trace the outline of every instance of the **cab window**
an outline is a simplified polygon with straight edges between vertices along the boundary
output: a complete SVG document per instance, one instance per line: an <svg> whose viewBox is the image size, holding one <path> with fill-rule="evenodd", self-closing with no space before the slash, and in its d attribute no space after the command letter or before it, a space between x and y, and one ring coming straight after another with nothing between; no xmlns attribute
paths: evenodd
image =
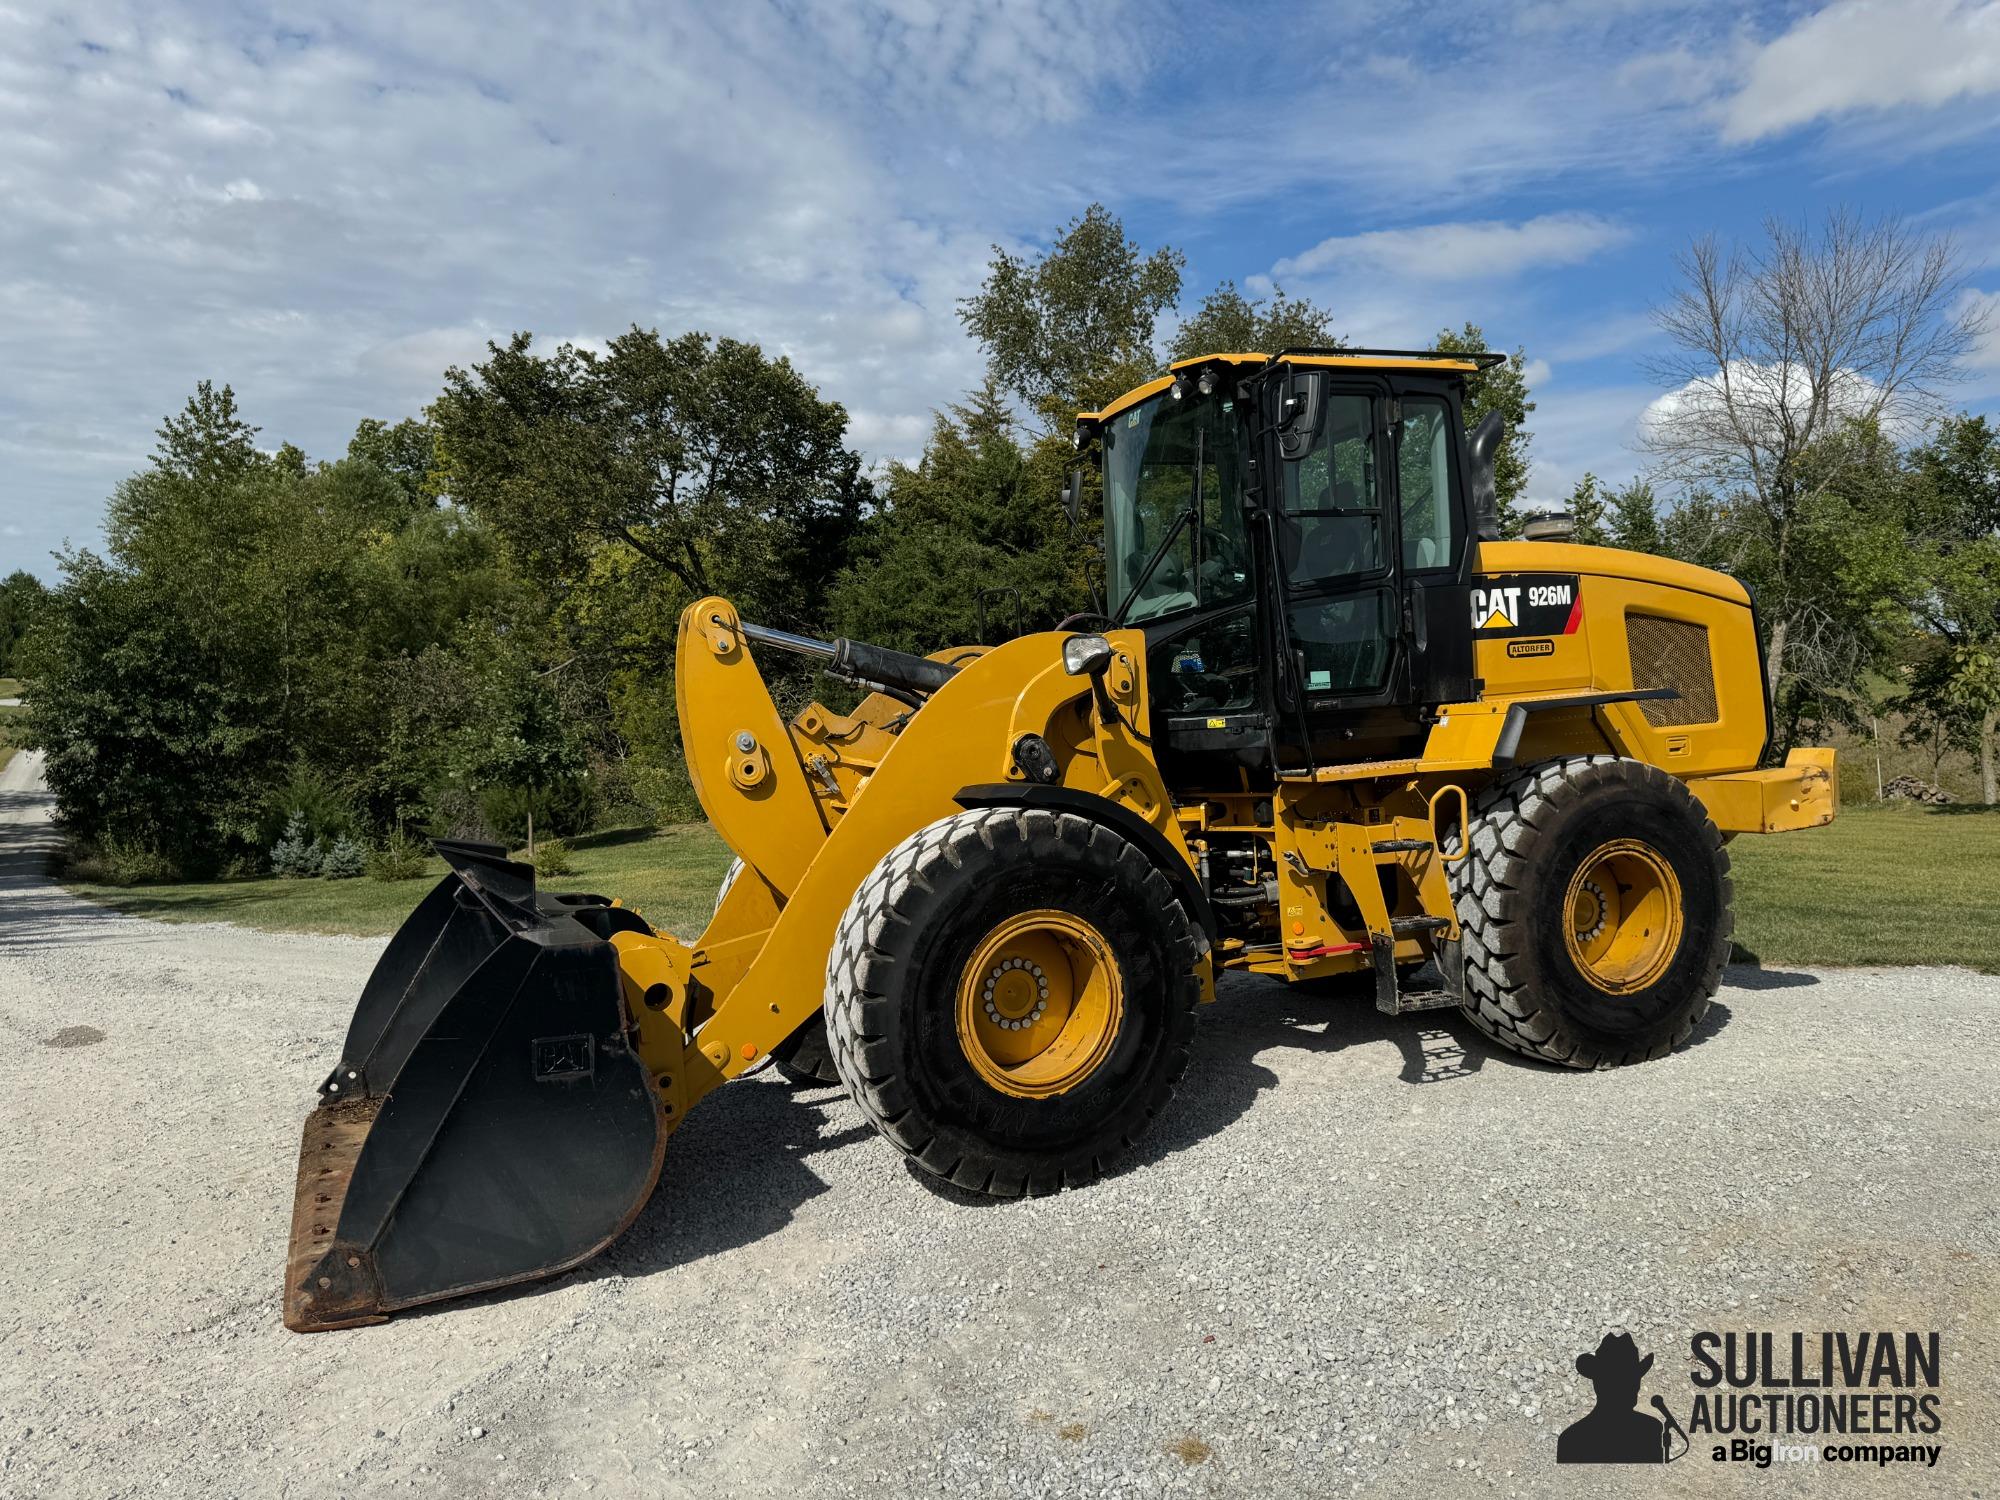
<svg viewBox="0 0 2000 1500"><path fill-rule="evenodd" d="M1382 519L1370 397L1358 394L1334 394L1328 399L1321 430L1309 452L1283 466L1283 508L1278 518L1280 548L1291 585L1302 586L1372 572L1382 566Z"/></svg>
<svg viewBox="0 0 2000 1500"><path fill-rule="evenodd" d="M1241 488L1238 424L1233 402L1220 396L1177 400L1158 395L1111 420L1103 435L1106 556L1112 606L1131 624L1247 598L1251 590L1249 555L1243 517L1236 498ZM1145 570L1163 544L1165 548L1149 577Z"/></svg>
<svg viewBox="0 0 2000 1500"><path fill-rule="evenodd" d="M1397 449L1402 559L1405 570L1416 571L1454 566L1459 553L1457 522L1456 476L1452 460L1452 416L1447 402L1433 397L1405 397Z"/></svg>
<svg viewBox="0 0 2000 1500"><path fill-rule="evenodd" d="M1394 598L1390 590L1381 588L1297 602L1289 609L1290 640L1304 658L1304 688L1308 697L1343 696L1373 693L1383 687L1390 661L1390 642L1394 619Z"/></svg>

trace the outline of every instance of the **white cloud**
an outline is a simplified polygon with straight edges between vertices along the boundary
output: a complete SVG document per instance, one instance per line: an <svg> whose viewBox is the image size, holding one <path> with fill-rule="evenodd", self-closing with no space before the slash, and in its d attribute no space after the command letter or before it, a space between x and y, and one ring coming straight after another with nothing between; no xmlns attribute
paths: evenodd
<svg viewBox="0 0 2000 1500"><path fill-rule="evenodd" d="M931 412L977 382L980 361L954 306L980 282L994 239L1055 224L1086 202L1066 180L1074 121L1140 77L1144 56L1098 45L1103 31L1129 31L1117 7L1083 17L1056 2L750 0L710 7L570 7L496 17L458 1L426 6L371 0L269 16L187 0L95 0L59 10L0 3L0 508L28 534L0 563L41 568L63 539L94 540L104 497L151 451L154 427L204 378L230 383L265 438L336 455L361 416L406 416L439 391L442 372L517 329L599 345L631 323L749 338L794 358L809 377L856 413L851 438L871 458L919 449Z"/></svg>
<svg viewBox="0 0 2000 1500"><path fill-rule="evenodd" d="M1577 264L1629 238L1629 231L1611 220L1587 212L1560 212L1513 223L1495 220L1450 222L1332 237L1295 256L1277 262L1271 273L1277 279L1307 275L1381 272L1419 281L1501 280L1524 272Z"/></svg>
<svg viewBox="0 0 2000 1500"><path fill-rule="evenodd" d="M1548 361L1538 358L1527 360L1523 367L1523 377L1531 392L1540 390L1552 381L1554 372Z"/></svg>
<svg viewBox="0 0 2000 1500"><path fill-rule="evenodd" d="M1537 408L1530 421L1532 439L1527 498L1536 506L1554 506L1564 502L1587 471L1609 484L1621 484L1641 471L1642 463L1635 441L1641 417L1655 393L1644 386L1623 385L1585 389L1564 386L1535 392Z"/></svg>
<svg viewBox="0 0 2000 1500"><path fill-rule="evenodd" d="M1881 416L1886 431L1904 439L1916 436L1924 414L1911 400L1885 402L1882 385L1857 372L1841 368L1822 383L1804 366L1788 361L1765 364L1735 360L1712 374L1692 380L1655 398L1641 415L1635 434L1642 444L1666 438L1670 433L1707 451L1735 452L1747 434L1771 449L1784 441L1787 430L1798 432L1829 417Z"/></svg>
<svg viewBox="0 0 2000 1500"><path fill-rule="evenodd" d="M1731 143L1751 142L1820 120L1905 106L1935 108L1955 100L2000 93L2000 4L1992 0L1843 0L1807 17L1754 53L1735 92L1721 104L1722 138Z"/></svg>

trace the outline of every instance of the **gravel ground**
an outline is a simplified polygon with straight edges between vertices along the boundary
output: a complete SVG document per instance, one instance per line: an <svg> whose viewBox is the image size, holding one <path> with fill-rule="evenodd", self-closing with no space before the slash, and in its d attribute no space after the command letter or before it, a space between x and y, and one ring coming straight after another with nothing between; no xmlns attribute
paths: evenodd
<svg viewBox="0 0 2000 1500"><path fill-rule="evenodd" d="M24 755L0 786L0 1495L869 1495L1399 1495L1973 1493L2000 1467L1996 1417L1995 1069L1989 1048L2000 981L1959 971L1733 972L1697 1042L1667 1061L1605 1075L1569 1075L1493 1053L1457 1017L1384 1019L1359 1002L1237 981L1204 1016L1190 1079L1134 1164L1094 1189L1013 1205L940 1194L913 1177L838 1092L747 1080L706 1101L672 1141L660 1189L630 1235L584 1272L367 1329L299 1338L278 1324L278 1288L299 1124L380 943L150 924L77 902L37 875L45 809ZM1659 1355L1649 1386L1686 1411L1687 1334L1695 1328L1937 1328L1943 1335L1944 1456L1934 1472L1717 1467L1702 1449L1668 1471L1556 1469L1554 1434L1589 1404L1572 1362L1615 1323Z"/></svg>

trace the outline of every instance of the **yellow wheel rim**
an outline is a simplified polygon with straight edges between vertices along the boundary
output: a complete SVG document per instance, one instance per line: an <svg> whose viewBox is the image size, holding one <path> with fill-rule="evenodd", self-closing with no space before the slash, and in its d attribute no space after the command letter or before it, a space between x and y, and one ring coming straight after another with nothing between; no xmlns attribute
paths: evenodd
<svg viewBox="0 0 2000 1500"><path fill-rule="evenodd" d="M1124 1004L1122 977L1103 938L1091 924L1063 911L1034 910L1008 918L991 931L969 959L959 981L956 1003L957 1032L964 1054L981 1077L1001 1093L1024 1098L1050 1097L1076 1086L1105 1059L1118 1032Z"/></svg>
<svg viewBox="0 0 2000 1500"><path fill-rule="evenodd" d="M1584 859L1572 877L1563 904L1564 934L1569 955L1585 978L1596 987L1613 995L1633 994L1657 981L1670 965L1681 944L1684 922L1680 884L1670 864L1652 847L1638 840L1622 839L1603 844Z"/></svg>

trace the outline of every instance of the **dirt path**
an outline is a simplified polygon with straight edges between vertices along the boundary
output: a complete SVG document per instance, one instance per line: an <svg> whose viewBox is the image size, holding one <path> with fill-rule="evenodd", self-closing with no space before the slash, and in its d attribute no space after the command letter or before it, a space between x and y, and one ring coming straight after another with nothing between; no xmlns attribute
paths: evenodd
<svg viewBox="0 0 2000 1500"><path fill-rule="evenodd" d="M152 924L79 903L39 876L46 804L23 755L0 779L0 1496L679 1495L1454 1495L1966 1493L2000 1467L1996 1436L1995 980L1951 971L1735 972L1699 1042L1667 1062L1609 1075L1564 1075L1490 1053L1457 1020L1384 1019L1362 1006L1245 982L1205 1016L1189 1081L1135 1165L1093 1190L999 1206L930 1191L866 1132L842 1095L752 1080L706 1101L672 1142L662 1187L632 1233L586 1273L367 1329L300 1339L278 1325L278 1283L299 1125L380 943ZM1554 1468L1554 1434L1588 1405L1572 1361L1614 1322L1658 1355L1648 1388L1687 1412L1688 1333L1696 1329L1937 1328L1944 1340L1942 1464L1865 1483L1849 1471L1715 1466L1702 1448L1666 1474Z"/></svg>

